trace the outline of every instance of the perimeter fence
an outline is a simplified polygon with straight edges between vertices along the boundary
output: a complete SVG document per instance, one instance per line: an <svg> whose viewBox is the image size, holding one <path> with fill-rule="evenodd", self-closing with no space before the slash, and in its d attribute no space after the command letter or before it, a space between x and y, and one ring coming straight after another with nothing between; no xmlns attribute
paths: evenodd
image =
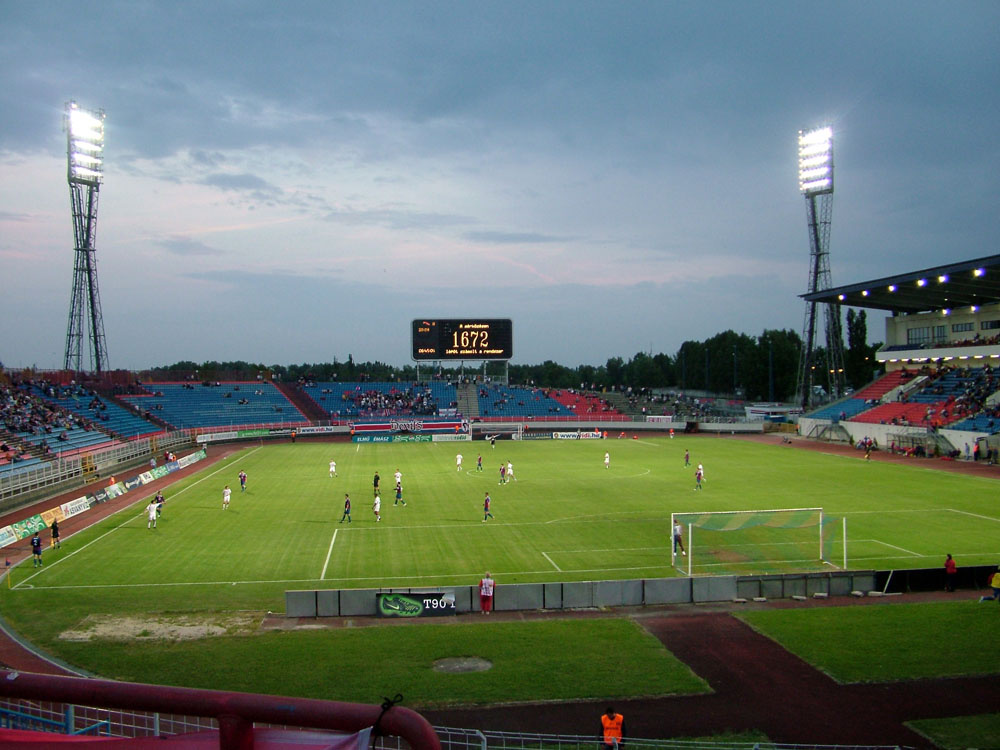
<svg viewBox="0 0 1000 750"><path fill-rule="evenodd" d="M0 727L72 734L85 734L124 738L154 737L218 729L218 722L211 718L186 716L167 713L115 710L55 703L0 698ZM595 736L492 731L434 726L443 750L604 750L604 744ZM629 738L624 746L638 750L906 750L905 746L867 745L793 744L764 741L737 741ZM401 737L381 736L373 739L372 747L382 750L407 750L412 747ZM255 727L292 728L287 726L257 723Z"/></svg>

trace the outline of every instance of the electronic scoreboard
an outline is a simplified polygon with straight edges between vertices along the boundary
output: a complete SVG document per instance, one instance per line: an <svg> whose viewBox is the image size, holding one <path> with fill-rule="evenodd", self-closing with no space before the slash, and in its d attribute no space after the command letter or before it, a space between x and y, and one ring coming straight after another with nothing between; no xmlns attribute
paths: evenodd
<svg viewBox="0 0 1000 750"><path fill-rule="evenodd" d="M508 319L421 319L412 321L412 360L507 360L512 358L512 321Z"/></svg>

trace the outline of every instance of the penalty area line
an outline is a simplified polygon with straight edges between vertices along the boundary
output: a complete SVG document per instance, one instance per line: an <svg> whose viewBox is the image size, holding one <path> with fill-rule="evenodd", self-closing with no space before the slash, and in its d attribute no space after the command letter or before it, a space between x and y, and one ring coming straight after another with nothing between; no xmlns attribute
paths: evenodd
<svg viewBox="0 0 1000 750"><path fill-rule="evenodd" d="M326 579L325 577L332 552L339 529L335 529L329 547L325 562L320 576L320 580Z"/></svg>
<svg viewBox="0 0 1000 750"><path fill-rule="evenodd" d="M871 541L894 549L905 553L910 555L914 557L925 557L925 556L907 549L877 539L873 539L869 541Z"/></svg>
<svg viewBox="0 0 1000 750"><path fill-rule="evenodd" d="M550 557L546 552L542 551L541 553L545 558L557 571L562 572L562 570Z"/></svg>

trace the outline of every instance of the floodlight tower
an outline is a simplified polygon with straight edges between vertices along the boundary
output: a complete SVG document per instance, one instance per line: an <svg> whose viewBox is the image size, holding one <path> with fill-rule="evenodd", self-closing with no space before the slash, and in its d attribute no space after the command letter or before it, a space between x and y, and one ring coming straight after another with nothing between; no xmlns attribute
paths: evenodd
<svg viewBox="0 0 1000 750"><path fill-rule="evenodd" d="M831 288L829 251L834 184L833 177L833 135L830 126L809 131L799 131L798 142L799 188L806 200L810 247L810 269L808 294ZM844 381L844 361L840 309L839 304L823 304L825 316L827 361L824 367L827 371L827 385L831 397L836 398L842 393ZM817 321L817 302L807 302L803 332L803 344L800 356L797 391L804 410L810 406L813 384L813 360Z"/></svg>
<svg viewBox="0 0 1000 750"><path fill-rule="evenodd" d="M63 369L81 373L84 328L88 329L89 348L92 370L97 374L107 369L107 354L98 283L95 245L99 188L103 180L104 111L84 111L73 101L66 105L64 123L68 144L68 181L70 189L75 246L73 282Z"/></svg>

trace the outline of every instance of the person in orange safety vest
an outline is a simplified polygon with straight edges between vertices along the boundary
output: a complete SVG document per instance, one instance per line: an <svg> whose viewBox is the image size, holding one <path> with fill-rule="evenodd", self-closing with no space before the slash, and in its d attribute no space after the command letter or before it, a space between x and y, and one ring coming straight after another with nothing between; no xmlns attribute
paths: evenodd
<svg viewBox="0 0 1000 750"><path fill-rule="evenodd" d="M609 706L605 714L601 716L601 738L606 748L618 748L623 744L625 736L625 726L624 717L620 714L616 713L613 707Z"/></svg>

